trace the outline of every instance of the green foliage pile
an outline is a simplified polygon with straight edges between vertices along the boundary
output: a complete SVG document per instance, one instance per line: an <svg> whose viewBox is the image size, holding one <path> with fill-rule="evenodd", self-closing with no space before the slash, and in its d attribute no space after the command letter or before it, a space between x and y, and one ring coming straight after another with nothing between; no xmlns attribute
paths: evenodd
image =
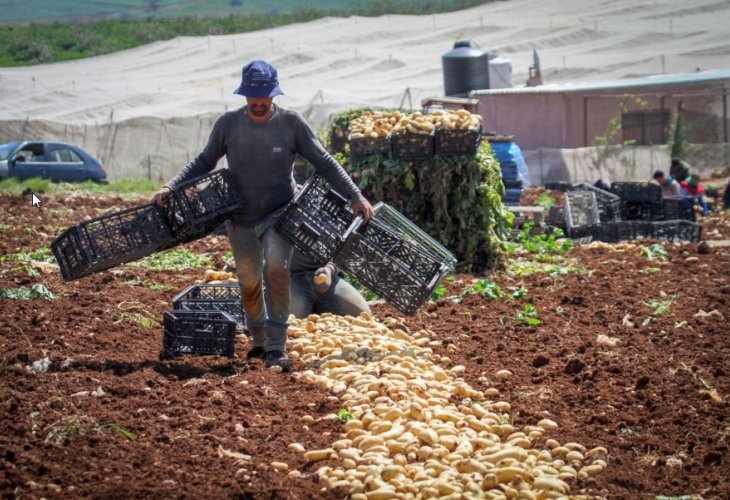
<svg viewBox="0 0 730 500"><path fill-rule="evenodd" d="M179 36L198 36L232 34L255 31L296 23L307 22L327 16L343 16L350 15L377 16L387 14L426 14L464 9L485 3L490 0L363 0L347 4L346 8L331 10L311 7L304 3L285 12L274 9L264 12L251 12L220 16L221 9L199 1L199 10L194 12L177 9L173 6L160 5L155 9L135 12L148 17L132 17L135 13L120 11L121 18L82 23L56 22L38 22L0 26L0 66L16 66L69 60L109 53ZM184 13L188 17L165 17L167 11L172 16Z"/></svg>
<svg viewBox="0 0 730 500"><path fill-rule="evenodd" d="M488 142L484 141L476 156L437 156L425 161L404 161L388 159L380 155L373 155L361 162L350 164L344 155L337 155L338 160L342 163L369 200L385 202L406 216L451 251L458 258L460 271L479 271L496 267L510 233L513 217L502 202L504 190L500 168Z"/></svg>

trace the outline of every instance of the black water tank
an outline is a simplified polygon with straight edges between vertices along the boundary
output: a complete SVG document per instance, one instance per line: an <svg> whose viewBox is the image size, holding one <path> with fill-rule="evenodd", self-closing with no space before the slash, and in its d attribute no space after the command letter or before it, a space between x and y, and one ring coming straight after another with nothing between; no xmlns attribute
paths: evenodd
<svg viewBox="0 0 730 500"><path fill-rule="evenodd" d="M476 43L470 40L456 41L453 49L442 56L445 95L450 96L466 95L470 90L489 89L489 61L488 54L480 49Z"/></svg>

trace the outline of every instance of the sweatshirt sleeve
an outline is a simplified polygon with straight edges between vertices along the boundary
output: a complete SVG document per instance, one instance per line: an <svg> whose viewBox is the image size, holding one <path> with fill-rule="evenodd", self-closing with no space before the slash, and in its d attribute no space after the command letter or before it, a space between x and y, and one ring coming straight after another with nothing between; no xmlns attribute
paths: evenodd
<svg viewBox="0 0 730 500"><path fill-rule="evenodd" d="M318 174L322 175L336 190L349 198L351 202L365 201L363 195L342 166L325 150L309 126L299 113L295 113L295 140L297 152L313 165Z"/></svg>
<svg viewBox="0 0 730 500"><path fill-rule="evenodd" d="M203 150L174 176L165 186L173 189L183 182L190 180L203 175L213 170L216 166L220 158L226 154L226 148L224 128L225 115L221 115L215 122L207 143Z"/></svg>

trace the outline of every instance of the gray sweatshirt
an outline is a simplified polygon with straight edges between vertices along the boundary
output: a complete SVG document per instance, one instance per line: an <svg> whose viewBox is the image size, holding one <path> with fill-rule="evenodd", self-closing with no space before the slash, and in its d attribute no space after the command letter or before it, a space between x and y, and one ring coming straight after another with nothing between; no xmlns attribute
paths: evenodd
<svg viewBox="0 0 730 500"><path fill-rule="evenodd" d="M230 171L244 202L232 215L233 221L241 223L252 223L260 220L291 200L295 191L295 182L293 176L293 162L297 153L310 162L318 173L324 177L334 188L354 202L365 200L360 191L342 167L321 145L306 122L299 113L274 106L273 116L266 123L257 123L249 120L245 106L240 109L222 114L216 121L206 145L202 151L175 176L166 186L173 188L183 182L205 174L213 170L221 157L226 154Z"/></svg>

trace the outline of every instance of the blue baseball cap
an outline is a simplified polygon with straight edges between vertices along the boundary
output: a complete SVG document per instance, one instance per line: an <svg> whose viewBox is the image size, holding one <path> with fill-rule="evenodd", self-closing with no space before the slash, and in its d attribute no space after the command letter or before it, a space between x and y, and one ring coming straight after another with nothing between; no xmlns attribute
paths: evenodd
<svg viewBox="0 0 730 500"><path fill-rule="evenodd" d="M262 60L255 60L243 66L242 73L242 80L240 85L233 93L248 97L273 97L279 95L284 95L279 86L277 70L267 62Z"/></svg>

